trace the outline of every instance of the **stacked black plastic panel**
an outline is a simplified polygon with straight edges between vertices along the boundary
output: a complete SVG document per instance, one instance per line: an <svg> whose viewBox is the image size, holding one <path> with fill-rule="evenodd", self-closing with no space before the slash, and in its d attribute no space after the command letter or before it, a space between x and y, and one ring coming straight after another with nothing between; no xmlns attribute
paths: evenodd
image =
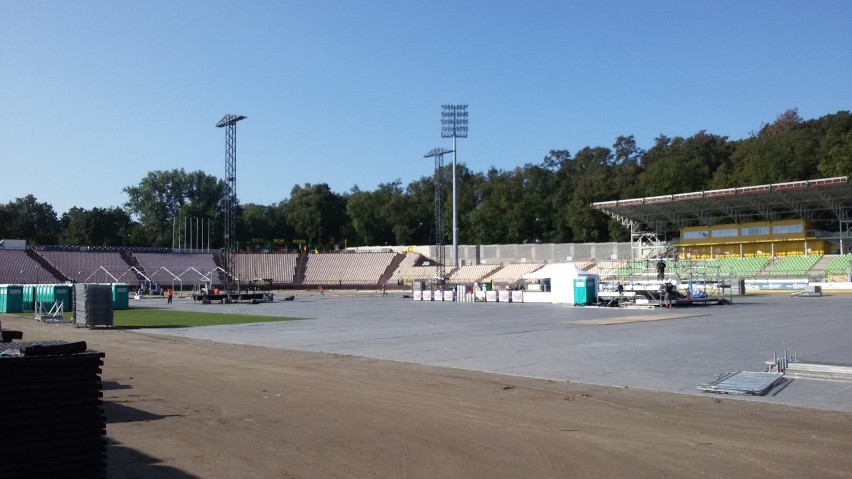
<svg viewBox="0 0 852 479"><path fill-rule="evenodd" d="M113 326L113 309L112 286L107 284L75 284L75 324L80 325L84 325L90 328L97 326Z"/></svg>
<svg viewBox="0 0 852 479"><path fill-rule="evenodd" d="M0 454L0 477L8 479L46 477L81 478L106 478L106 425L102 402L101 370L104 354L85 349L85 343L44 342L39 343L16 342L0 344ZM28 349L33 350L32 355L5 355ZM79 348L69 350L68 345L82 344L82 353Z"/></svg>

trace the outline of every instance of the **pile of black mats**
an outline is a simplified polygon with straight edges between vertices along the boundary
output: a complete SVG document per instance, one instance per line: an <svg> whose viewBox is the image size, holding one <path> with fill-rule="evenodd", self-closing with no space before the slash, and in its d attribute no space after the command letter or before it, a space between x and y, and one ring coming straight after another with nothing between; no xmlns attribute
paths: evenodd
<svg viewBox="0 0 852 479"><path fill-rule="evenodd" d="M101 369L104 353L88 350L85 342L69 343L58 341L0 343L0 426L0 476L4 479L31 478L106 478L106 425L102 401Z"/></svg>
<svg viewBox="0 0 852 479"><path fill-rule="evenodd" d="M90 328L97 326L113 327L113 305L112 286L108 284L78 284L75 285L75 325L84 325Z"/></svg>

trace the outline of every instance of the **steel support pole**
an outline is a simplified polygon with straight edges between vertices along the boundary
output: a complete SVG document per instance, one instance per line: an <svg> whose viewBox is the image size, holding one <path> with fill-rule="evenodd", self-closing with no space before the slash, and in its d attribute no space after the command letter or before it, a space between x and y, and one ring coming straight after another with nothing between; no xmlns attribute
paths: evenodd
<svg viewBox="0 0 852 479"><path fill-rule="evenodd" d="M458 230L457 192L456 165L456 136L454 133L453 138L453 154L452 177L453 183L452 187L453 203L453 244L454 266L459 267Z"/></svg>

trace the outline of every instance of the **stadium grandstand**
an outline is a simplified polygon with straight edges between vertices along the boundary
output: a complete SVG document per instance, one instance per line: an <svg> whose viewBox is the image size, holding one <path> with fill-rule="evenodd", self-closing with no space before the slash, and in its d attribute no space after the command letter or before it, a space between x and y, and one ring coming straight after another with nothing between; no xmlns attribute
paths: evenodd
<svg viewBox="0 0 852 479"><path fill-rule="evenodd" d="M650 258L669 258L667 274L676 278L697 275L745 278L810 278L849 281L849 264L844 262L845 253L852 251L852 185L847 177L830 178L592 203L591 207L618 220L631 231L633 259L619 267L615 274L616 278L649 279L655 275L655 264ZM838 229L830 231L819 228L825 225L833 225Z"/></svg>
<svg viewBox="0 0 852 479"><path fill-rule="evenodd" d="M802 278L819 281L849 282L852 269L852 187L847 176L823 179L592 203L591 208L615 218L631 231L631 243L487 245L460 245L460 267L443 266L449 285L491 281L494 285L517 286L524 275L553 262L574 262L577 267L599 275L602 281L654 281L657 277L656 258L666 258L666 278L682 281L696 278L743 279L767 279ZM66 282L115 282L160 284L178 286L201 282L212 286L221 285L224 273L219 252L191 253L162 248L29 247L19 240L0 240L0 283L17 284ZM436 282L435 246L408 246L391 249L362 248L332 253L236 253L234 260L234 278L246 284L260 279L275 288L341 287L346 288L408 288L415 282Z"/></svg>
<svg viewBox="0 0 852 479"><path fill-rule="evenodd" d="M115 252L103 255L79 251L53 250L49 252L34 250L0 250L0 283L14 284L58 283L67 281L118 282L148 286L159 285L185 290L200 282L217 288L222 283L222 271L215 254ZM277 289L315 288L319 286L364 289L377 289L383 284L390 288L408 288L415 282L434 282L437 272L434 260L419 253L322 253L318 254L242 253L235 255L235 277L244 285L261 279ZM747 279L804 277L824 281L847 281L852 262L852 255L812 255L769 257L667 258L667 278L682 280L695 277L743 278ZM489 282L506 287L521 284L523 275L538 270L549 262L566 262L562 260L535 262L506 261L494 264L466 264L458 268L447 266L444 270L450 284L471 284L477 282ZM656 279L655 260L649 257L644 259L576 259L576 266L598 275L602 281L621 282Z"/></svg>

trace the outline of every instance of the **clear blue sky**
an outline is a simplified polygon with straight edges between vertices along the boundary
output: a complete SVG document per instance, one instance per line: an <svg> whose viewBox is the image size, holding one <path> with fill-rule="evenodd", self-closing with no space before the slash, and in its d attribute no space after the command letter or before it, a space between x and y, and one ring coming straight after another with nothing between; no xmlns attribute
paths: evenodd
<svg viewBox="0 0 852 479"><path fill-rule="evenodd" d="M577 150L586 146L611 146L616 136L633 134L642 148L650 147L657 135L688 136L701 130L741 140L790 107L808 119L852 108L852 1L719 1L709 2L561 1L222 1L90 1L0 0L0 203L30 194L53 205L59 215L75 205L83 208L121 206L127 199L121 188L136 184L151 170L178 168L203 171L221 178L225 170L224 131L214 126L226 112L248 116L237 128L237 187L241 203L271 204L286 198L294 184L326 182L340 194L356 185L365 190L398 178L405 183L431 173L432 164L421 157L429 150L451 144L440 136L441 103L467 103L470 114L469 138L458 141L458 160L477 172L540 162L551 149Z"/></svg>

